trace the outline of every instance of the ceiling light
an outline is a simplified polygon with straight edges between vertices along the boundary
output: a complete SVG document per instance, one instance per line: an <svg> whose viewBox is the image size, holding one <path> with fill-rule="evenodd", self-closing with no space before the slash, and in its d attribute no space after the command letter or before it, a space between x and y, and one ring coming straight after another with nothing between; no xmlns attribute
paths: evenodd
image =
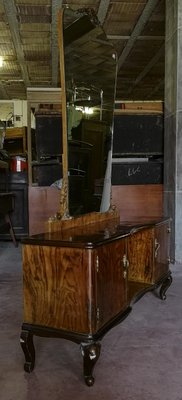
<svg viewBox="0 0 182 400"><path fill-rule="evenodd" d="M3 61L4 61L2 56L0 56L0 67L4 66L3 65Z"/></svg>

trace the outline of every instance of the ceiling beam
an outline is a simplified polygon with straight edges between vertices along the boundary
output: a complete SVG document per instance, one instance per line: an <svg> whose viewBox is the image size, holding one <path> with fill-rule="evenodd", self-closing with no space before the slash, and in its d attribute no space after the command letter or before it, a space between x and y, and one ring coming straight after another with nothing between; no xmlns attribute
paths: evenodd
<svg viewBox="0 0 182 400"><path fill-rule="evenodd" d="M100 0L99 8L98 11L97 16L101 24L103 24L105 20L108 10L110 2L110 0Z"/></svg>
<svg viewBox="0 0 182 400"><path fill-rule="evenodd" d="M58 38L58 28L57 24L58 12L59 10L62 6L63 1L61 0L52 0L52 25L51 23L52 29L51 39L52 43L51 45L52 47L52 85L53 87L57 87L58 83L58 73L59 57Z"/></svg>
<svg viewBox="0 0 182 400"><path fill-rule="evenodd" d="M21 43L18 20L17 19L17 12L14 0L3 0L5 12L12 38L13 44L14 44L14 48L19 66L21 70L23 80L26 86L30 86L30 82L27 68Z"/></svg>
<svg viewBox="0 0 182 400"><path fill-rule="evenodd" d="M127 43L118 60L118 70L121 68L125 61L128 55L132 49L136 40L137 40L142 31L144 27L148 21L157 4L159 0L148 0L148 1L138 21L133 30Z"/></svg>
<svg viewBox="0 0 182 400"><path fill-rule="evenodd" d="M145 40L160 41L164 40L165 36L161 36L153 35L155 36L149 35L142 35L137 37L137 40ZM130 39L130 35L107 35L107 38L111 40L128 40Z"/></svg>
<svg viewBox="0 0 182 400"><path fill-rule="evenodd" d="M155 65L157 62L161 57L164 53L165 45L163 44L155 55L145 67L142 71L137 77L132 85L127 92L127 94L129 94L133 91L134 87L138 85L138 84L148 73Z"/></svg>

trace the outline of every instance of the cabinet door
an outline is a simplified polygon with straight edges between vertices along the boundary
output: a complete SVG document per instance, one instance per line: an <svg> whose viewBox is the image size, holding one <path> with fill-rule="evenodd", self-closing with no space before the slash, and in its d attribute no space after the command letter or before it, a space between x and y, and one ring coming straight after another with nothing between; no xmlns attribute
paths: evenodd
<svg viewBox="0 0 182 400"><path fill-rule="evenodd" d="M129 267L128 280L133 282L138 282L148 284L152 283L153 267L153 248L154 228L142 229L132 235L128 237L128 245L127 249L128 253Z"/></svg>
<svg viewBox="0 0 182 400"><path fill-rule="evenodd" d="M87 334L91 332L91 323L92 295L91 272L89 272L89 257L86 250L74 248L69 248L49 246L27 245L23 245L23 266L24 322L37 325L58 329Z"/></svg>
<svg viewBox="0 0 182 400"><path fill-rule="evenodd" d="M28 234L28 200L27 185L25 184L11 184L10 189L15 195L15 207L14 212L13 212L11 217L12 223L16 237L20 237Z"/></svg>
<svg viewBox="0 0 182 400"><path fill-rule="evenodd" d="M166 221L166 222L155 227L154 234L154 260L153 277L153 281L156 282L166 273L168 272L169 268L169 253L170 245L169 247L170 237L170 225L169 221Z"/></svg>
<svg viewBox="0 0 182 400"><path fill-rule="evenodd" d="M13 193L15 197L15 202L14 209L10 216L15 235L18 239L19 238L28 234L28 202L27 183L21 183L21 179L19 183L18 181L13 182L13 181L9 183L9 191ZM9 233L3 233L0 237L0 238L5 239L11 239ZM0 191L2 187L0 182ZM0 217L1 221L3 220L3 217ZM16 174L20 174L22 173L18 173Z"/></svg>
<svg viewBox="0 0 182 400"><path fill-rule="evenodd" d="M125 259L126 253L126 239L122 239L115 242L114 243L101 246L97 249L95 253L96 277L96 281L97 291L96 295L97 301L97 329L101 328L105 324L113 318L119 313L126 308L127 304L127 276L123 261L123 256Z"/></svg>

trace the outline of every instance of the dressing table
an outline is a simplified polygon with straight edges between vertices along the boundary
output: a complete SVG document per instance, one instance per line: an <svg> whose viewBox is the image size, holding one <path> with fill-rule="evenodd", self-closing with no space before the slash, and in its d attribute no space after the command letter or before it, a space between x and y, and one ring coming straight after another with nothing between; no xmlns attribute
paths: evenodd
<svg viewBox="0 0 182 400"><path fill-rule="evenodd" d="M169 252L170 218L142 218L120 223L119 215L111 200L111 162L113 109L114 103L117 56L92 12L84 10L76 11L66 8L60 10L58 22L62 97L63 171L62 186L60 192L60 212L45 221L45 231L40 234L22 239L23 282L24 312L20 341L25 357L24 370L30 373L34 368L35 362L34 335L43 337L62 338L72 341L80 345L83 358L83 373L86 384L91 387L94 382L93 369L99 357L101 348L101 340L108 331L127 317L132 310L134 303L142 297L145 293L159 288L159 296L163 301L166 297L166 292L172 281L171 273L169 269ZM70 189L70 176L83 176L83 193L80 203L70 209L69 205L74 203ZM80 151L76 152L74 169L69 152L68 140L77 142ZM85 148L89 148L89 163L81 163ZM92 109L93 114L85 118L86 107ZM102 156L99 166L95 158L97 153ZM102 148L92 148L102 142ZM99 193L96 189L98 182L101 189ZM94 124L95 128L93 135L90 133Z"/></svg>

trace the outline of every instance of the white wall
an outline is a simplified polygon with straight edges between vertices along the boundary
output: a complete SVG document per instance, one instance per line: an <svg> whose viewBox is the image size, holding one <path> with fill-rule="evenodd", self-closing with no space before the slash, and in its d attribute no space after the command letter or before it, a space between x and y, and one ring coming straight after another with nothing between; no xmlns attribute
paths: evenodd
<svg viewBox="0 0 182 400"><path fill-rule="evenodd" d="M10 117L12 121L13 122L13 126L18 127L27 126L27 101L25 100L0 100L0 119L4 121L7 121ZM11 117L11 113L13 114L12 119Z"/></svg>

